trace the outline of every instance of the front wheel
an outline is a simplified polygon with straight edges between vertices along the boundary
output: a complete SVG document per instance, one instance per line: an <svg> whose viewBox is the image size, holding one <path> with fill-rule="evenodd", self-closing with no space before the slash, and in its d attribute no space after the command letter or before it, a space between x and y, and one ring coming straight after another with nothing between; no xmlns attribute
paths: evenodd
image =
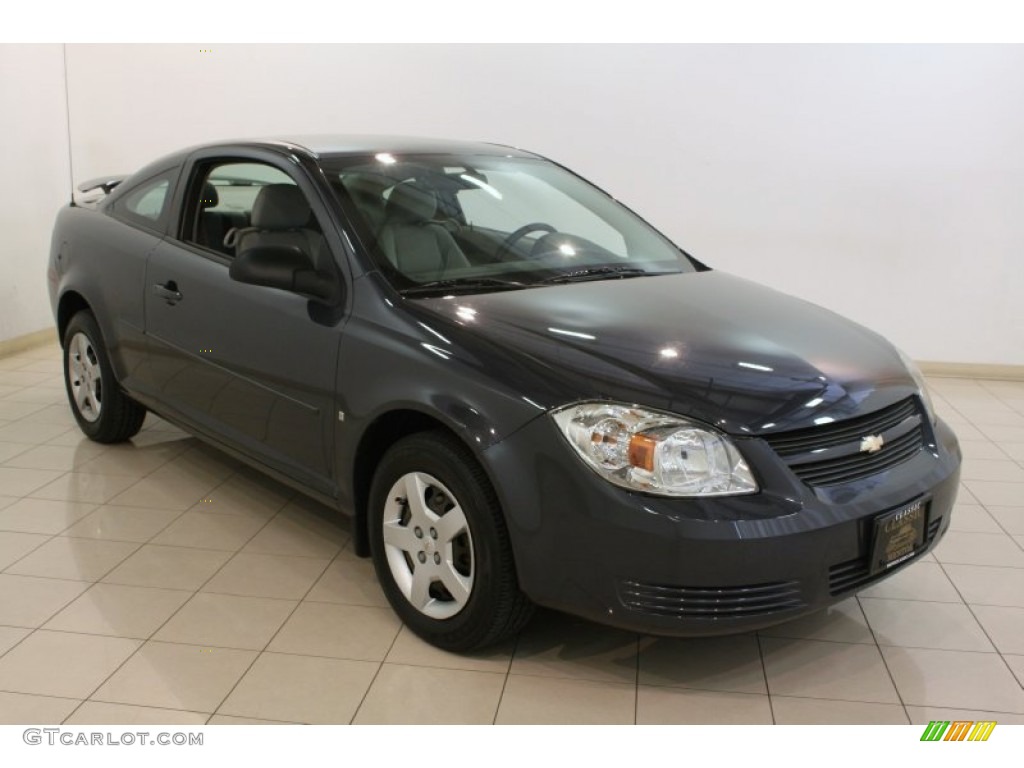
<svg viewBox="0 0 1024 768"><path fill-rule="evenodd" d="M74 315L68 324L64 336L64 372L66 388L73 414L82 431L92 440L103 443L116 443L129 439L140 430L146 415L146 409L121 391L116 380L103 343L99 328L91 312L84 310Z"/></svg>
<svg viewBox="0 0 1024 768"><path fill-rule="evenodd" d="M384 456L374 476L370 498L369 523L370 542L377 575L394 610L413 631L427 641L448 651L467 652L489 646L518 631L530 616L532 606L518 587L507 529L492 486L470 451L453 437L440 431L413 435L396 443Z"/></svg>

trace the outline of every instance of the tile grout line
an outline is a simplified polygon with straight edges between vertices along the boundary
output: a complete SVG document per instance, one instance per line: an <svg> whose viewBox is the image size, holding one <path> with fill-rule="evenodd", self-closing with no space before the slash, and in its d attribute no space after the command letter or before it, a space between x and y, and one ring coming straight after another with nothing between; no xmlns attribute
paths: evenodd
<svg viewBox="0 0 1024 768"><path fill-rule="evenodd" d="M989 509L987 505L981 504L982 507L1000 529L1011 541L1017 545L1019 549L1024 550L1024 546L1016 539L1015 535L1010 533L995 515ZM1006 566L1014 569L1021 570L1021 568L1014 566ZM1024 482L1020 485L1024 493ZM991 505L994 506L1005 506L1003 505Z"/></svg>
<svg viewBox="0 0 1024 768"><path fill-rule="evenodd" d="M760 631L755 631L755 639L757 643L762 674L762 677L764 681L766 694L768 699L769 709L773 726L778 724L775 714L770 686L768 680L762 638Z"/></svg>
<svg viewBox="0 0 1024 768"><path fill-rule="evenodd" d="M1012 679L1015 680L1020 688L1024 689L1024 683L1019 679L1011 666L983 623L978 617L974 610L972 605L965 600L958 587L940 562L940 567L960 596L971 615L995 650L996 653L1009 673Z"/></svg>
<svg viewBox="0 0 1024 768"><path fill-rule="evenodd" d="M56 634L66 634L117 639L138 640L142 642L155 642L168 645L180 645L215 648L234 651L259 652L263 651L249 647L158 639L150 635L144 638L134 635L130 636L72 629L59 629L42 626L34 628L5 624L0 628L24 630L31 634L38 630ZM763 639L787 641L822 642L859 647L875 647L880 649L917 650L964 654L972 654L989 657L1007 655L997 649L989 651L981 651L969 649L927 646L868 643L854 643L842 641L828 641L815 638L804 638L773 636L768 636ZM352 603L340 603L283 598L208 592L195 592L182 606L187 605L195 595L202 594L283 602L352 608L363 608L384 611L389 609L384 607ZM658 688L751 695L767 695L761 693L725 688L715 688L689 684L656 682L646 682L645 686ZM413 661L389 662L388 663L405 666L455 672L467 672L491 674L499 674L490 670L470 669L464 667L422 663ZM302 653L294 651L273 650L265 652L292 656L353 661L375 661L370 659L353 656L337 656L313 653ZM611 680L604 678L577 675L573 676L555 675L553 679L583 681L613 685L630 685L630 682ZM519 672L515 675L523 677L552 678L542 672ZM122 586L141 589L162 589L166 591L187 591L166 588L144 587L135 587L120 584L111 586ZM859 699L845 699L837 698L836 701L864 701ZM798 694L777 694L786 697L794 696L802 697ZM1009 653L1013 656L1020 656L1024 654ZM58 614L71 603L58 610ZM1007 606L983 606L987 607L1009 607ZM804 698L822 698L806 696ZM181 609L176 609L175 616ZM77 597L85 596L84 592Z"/></svg>
<svg viewBox="0 0 1024 768"><path fill-rule="evenodd" d="M1010 534L1010 533L1001 522L991 511L988 504L983 503L980 499L976 499L978 503L986 512L993 520L998 527L1002 530L1004 534L1008 536L1013 543L1017 545L1018 549L1024 551L1024 544L1017 540L1014 535ZM1024 463L1018 462L1005 451L1000 444L1001 441L991 440L993 439L989 438L990 442L991 442L1010 460L1015 462L1019 466L1024 467ZM988 437L986 433L968 417L964 416L971 425L971 426L980 431ZM982 383L982 388L994 395L1001 403L1003 399L993 393ZM1003 482L1001 481L973 481L976 482ZM946 574L947 578L948 578L952 581L948 574ZM1003 506L1001 505L990 505L993 506ZM972 491L971 493L972 497L974 496ZM1022 483L1022 487L1024 487L1024 483ZM943 569L944 574L946 569ZM970 491L969 487L967 491ZM1006 405L1005 403L1002 404ZM973 616L973 610L972 613Z"/></svg>
<svg viewBox="0 0 1024 768"><path fill-rule="evenodd" d="M134 638L129 638L138 640L138 645L134 651L125 658L123 662L114 669L84 698L79 706L73 712L68 715L64 722L69 718L74 715L81 706L88 701L103 703L122 704L130 706L137 706L134 704L129 704L125 702L105 702L99 699L93 699L96 693L120 671L144 648L151 642L153 642L153 635L164 625L162 624L149 635L144 639ZM195 596L194 592L191 598L186 599L182 605L171 614L174 615ZM177 643L177 645L189 645L191 644ZM57 630L47 630L50 631L59 631ZM192 646L195 647L204 647L202 646Z"/></svg>
<svg viewBox="0 0 1024 768"><path fill-rule="evenodd" d="M24 574L10 573L8 568L15 566L23 560L44 546L50 543L53 539L57 538L57 534L50 534L48 538L40 543L35 547L0 570L0 575L23 576L31 576L31 574ZM48 535L46 534L28 534L31 535ZM8 533L20 533L18 532L5 532ZM67 580L74 581L74 579L65 579Z"/></svg>
<svg viewBox="0 0 1024 768"><path fill-rule="evenodd" d="M99 475L103 477L128 477L125 475L113 475L101 473L82 473L76 472L74 468L72 470L66 471L53 480L34 489L31 492L20 497L20 499L34 499L44 501L63 501L71 503L94 504L98 506L119 506L110 504L111 500L149 477L157 471L178 458L188 451L188 447L142 475L133 483L123 490L114 494L109 498L101 502L85 501L70 498L60 499L47 499L31 495L70 474L90 474ZM78 427L72 427L57 437L62 436L68 432L75 430ZM185 438L191 440L196 440L196 438ZM43 443L36 446L47 444L50 443ZM132 506L130 505L119 505L122 506Z"/></svg>
<svg viewBox="0 0 1024 768"><path fill-rule="evenodd" d="M518 652L522 635L522 628L516 635L513 642L508 665L506 669L501 691L499 695L494 714L492 718L492 725L497 725L498 716L500 712L501 706L511 674L511 668L514 660Z"/></svg>
<svg viewBox="0 0 1024 768"><path fill-rule="evenodd" d="M870 642L856 642L815 637L776 635L765 635L765 639L773 639L789 641L800 641L857 646L869 646L874 645L879 648L904 648L918 650L944 650L964 653L991 654L998 651L983 651L963 649L939 648L932 646L921 646L886 644L881 644L875 639ZM926 602L937 605L959 605L959 603L932 601L917 601L906 599L893 601L898 602ZM888 598L872 598L864 598L870 600L887 600ZM994 607L1007 607L1005 606L990 606ZM870 625L865 625L870 629Z"/></svg>
<svg viewBox="0 0 1024 768"><path fill-rule="evenodd" d="M28 628L29 632L15 644L2 653L0 653L0 658L4 657L16 648L20 646L40 630L41 630L43 626L54 618L58 614L62 611L69 605L90 590L95 583L96 582L83 582L80 583L89 583L90 585L64 603L57 608L36 627ZM57 536L52 534L48 540L41 543L39 546L32 550L33 552L40 547L46 545L51 540ZM10 567L10 565L2 571L2 575L19 576L21 574L8 574L6 569ZM81 701L69 715L76 711L81 704ZM19 497L19 501L31 497L25 496ZM39 577L21 576L24 578L41 578ZM19 558L12 566L24 558ZM63 581L75 581L73 580L60 579ZM73 697L65 697L67 698L75 698Z"/></svg>
<svg viewBox="0 0 1024 768"><path fill-rule="evenodd" d="M172 613L170 617L157 627L147 638L140 641L138 645L133 652L126 657L121 664L119 664L116 668L112 670L110 674L105 677L82 701L67 717L63 722L66 722L68 718L72 717L81 707L86 701L91 701L93 696L108 682L109 682L114 675L115 675L129 663L139 652L142 648L146 647L147 644L152 641L153 636L162 629L171 618L175 615L186 605L195 597L206 583L211 579L228 563L232 558L228 558L222 566L212 575L201 585L195 590L193 592L192 596L182 603L177 610ZM233 471L231 475L230 475L208 492L209 493L218 488L232 478L237 473ZM150 540L160 534L155 532L152 537L144 543L139 546L134 552L138 552L143 546L147 546ZM56 615L56 613L50 617L47 622L53 619ZM147 477L151 474L157 470L155 469L148 474L143 477ZM186 510L182 511L179 517L184 514ZM141 586L139 585L121 585L124 586ZM69 603L63 607L65 608L73 601L69 601ZM257 654L253 661L260 656ZM159 466L163 467L168 461L163 464ZM110 703L116 703L114 702L107 702ZM179 456L183 454L183 451ZM173 458L179 458L177 456ZM89 591L87 588L86 592ZM243 673L243 677L244 675L246 673ZM175 518L176 520L179 518ZM124 559L127 560L127 558ZM269 524L269 519L268 522Z"/></svg>
<svg viewBox="0 0 1024 768"><path fill-rule="evenodd" d="M268 648L302 605L306 598L328 571L332 563L338 558L345 547L343 546L313 580L302 596L298 598L292 610L280 625L272 634L262 649L257 651L252 660L214 709L207 721L216 715L233 716L226 713L220 713L221 708L263 655L268 652ZM247 542L248 543L263 530L288 506L290 500L284 503L281 507ZM240 553L241 549L230 558L197 590L195 594L200 594L202 587L207 584Z"/></svg>
<svg viewBox="0 0 1024 768"><path fill-rule="evenodd" d="M47 444L45 443L42 444L34 445L25 444L25 450L19 452L5 459L4 462L0 463L0 467L7 468L16 468L18 467L13 467L8 464L11 460L16 459L32 450ZM24 444L18 443L12 443L10 444L18 445L19 447ZM8 422L12 424L16 422ZM8 440L3 442L9 442Z"/></svg>
<svg viewBox="0 0 1024 768"><path fill-rule="evenodd" d="M58 537L65 538L81 538L94 541L112 541L116 542L137 544L135 550L120 561L103 575L99 579L91 580L66 579L62 577L46 576L27 574L19 574L9 573L8 569L22 560L24 557L5 567L2 572L4 575L19 576L27 578L37 578L50 579L62 581L78 581L91 584L84 591L64 605L46 619L39 627L33 628L33 632L37 629L42 629L44 625L50 621L71 604L87 593L96 585L102 583L113 583L111 582L102 582L110 573L118 567L125 561L136 553L144 546L148 545L152 540L187 512L187 510L179 513L174 519L170 521L162 528L147 539L141 542L135 541L124 541L117 539L106 539L90 537L65 537L61 535L95 512L102 507L109 506L106 502L97 503L93 502L83 502L65 499L64 503L87 505L94 507L73 523L63 529L58 533L50 535L50 539L42 543L31 552L34 552ZM19 501L29 500L46 501L55 501L59 503L61 500L40 499L31 495L27 495L20 498ZM173 457L166 462L151 470L150 474L181 455L182 452ZM122 586L140 586L138 585L119 585ZM63 473L68 474L73 473L73 471ZM175 511L173 510L159 510L162 511ZM26 553L26 557L31 553Z"/></svg>
<svg viewBox="0 0 1024 768"><path fill-rule="evenodd" d="M867 616L860 601L859 595L855 595L858 608L871 635L874 642L874 646L881 660L895 692L897 696L899 703L909 724L913 724L905 701L895 678L880 644L875 630Z"/></svg>
<svg viewBox="0 0 1024 768"><path fill-rule="evenodd" d="M394 647L398 637L405 625L401 624L399 628L380 661L378 663L378 667L370 681L348 721L348 725L353 725L368 697L382 670L388 656Z"/></svg>

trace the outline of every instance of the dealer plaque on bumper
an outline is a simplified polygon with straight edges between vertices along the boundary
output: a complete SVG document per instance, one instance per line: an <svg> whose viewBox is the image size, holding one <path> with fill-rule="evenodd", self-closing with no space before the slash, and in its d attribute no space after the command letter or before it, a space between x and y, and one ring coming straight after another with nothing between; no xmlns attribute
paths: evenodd
<svg viewBox="0 0 1024 768"><path fill-rule="evenodd" d="M880 515L875 520L871 564L871 573L877 573L895 566L914 556L924 543L925 521L925 505L923 501L919 501L906 507Z"/></svg>

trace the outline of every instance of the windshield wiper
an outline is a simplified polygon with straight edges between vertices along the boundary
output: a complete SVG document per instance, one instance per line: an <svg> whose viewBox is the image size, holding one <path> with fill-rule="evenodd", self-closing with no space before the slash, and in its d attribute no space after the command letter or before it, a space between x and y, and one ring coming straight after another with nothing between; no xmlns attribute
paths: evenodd
<svg viewBox="0 0 1024 768"><path fill-rule="evenodd" d="M481 277L477 278L452 278L428 282L401 289L400 293L407 296L425 293L433 293L443 290L455 290L459 291L474 290L484 291L489 290L514 290L528 287L523 283L495 278Z"/></svg>
<svg viewBox="0 0 1024 768"><path fill-rule="evenodd" d="M549 277L538 282L542 284L553 284L616 278L635 277L649 275L662 274L657 272L650 272L642 268L623 266L600 266L602 267L584 268Z"/></svg>

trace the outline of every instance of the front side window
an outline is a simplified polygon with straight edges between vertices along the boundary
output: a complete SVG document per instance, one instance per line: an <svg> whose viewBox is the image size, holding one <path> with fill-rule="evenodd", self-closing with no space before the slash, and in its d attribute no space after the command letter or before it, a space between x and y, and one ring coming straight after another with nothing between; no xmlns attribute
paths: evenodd
<svg viewBox="0 0 1024 768"><path fill-rule="evenodd" d="M557 282L662 274L694 270L696 265L669 241L607 195L560 166L540 159L493 156L416 155L405 158L383 154L372 157L324 159L324 170L344 209L383 271L400 290L423 293L432 289L491 290L530 287Z"/></svg>
<svg viewBox="0 0 1024 768"><path fill-rule="evenodd" d="M187 242L223 257L233 258L247 249L258 246L294 246L300 248L313 263L322 258L325 250L321 228L304 193L287 173L273 166L258 162L225 160L203 164L194 171L189 190L181 236Z"/></svg>

